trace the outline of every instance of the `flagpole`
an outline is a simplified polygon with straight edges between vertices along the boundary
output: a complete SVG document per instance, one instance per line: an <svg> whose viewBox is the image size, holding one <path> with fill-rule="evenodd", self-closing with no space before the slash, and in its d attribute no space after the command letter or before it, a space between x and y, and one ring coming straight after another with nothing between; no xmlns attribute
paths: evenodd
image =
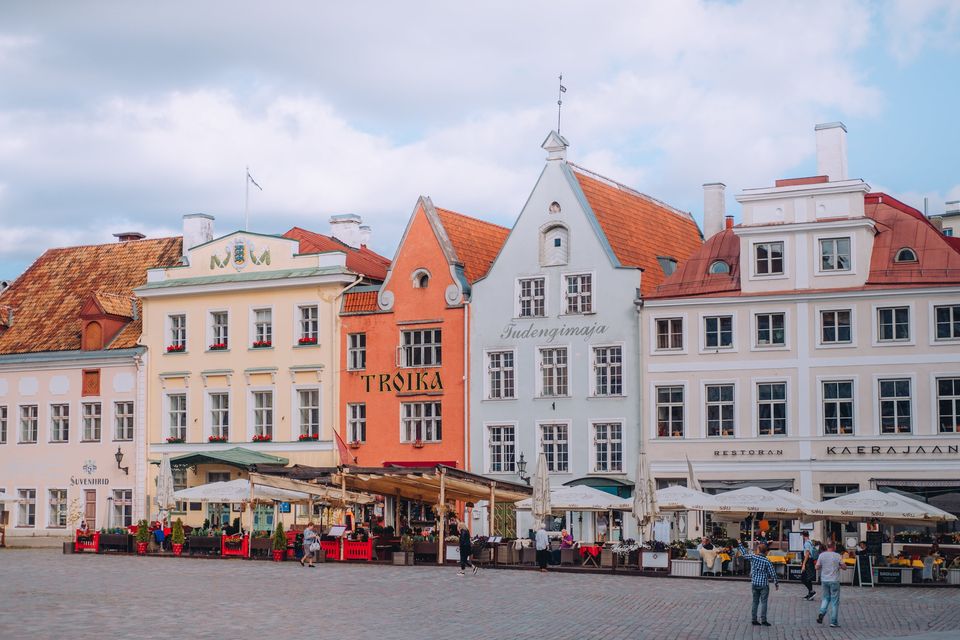
<svg viewBox="0 0 960 640"><path fill-rule="evenodd" d="M249 175L249 166L247 166L245 176L245 223L244 230L249 232L249 182L250 184Z"/></svg>

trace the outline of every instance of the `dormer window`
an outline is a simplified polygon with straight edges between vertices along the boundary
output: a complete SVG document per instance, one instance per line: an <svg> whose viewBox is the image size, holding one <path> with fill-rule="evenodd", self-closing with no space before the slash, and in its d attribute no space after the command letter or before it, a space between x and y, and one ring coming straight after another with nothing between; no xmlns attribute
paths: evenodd
<svg viewBox="0 0 960 640"><path fill-rule="evenodd" d="M103 350L103 328L100 322L96 321L89 321L83 326L82 343L82 350L87 351Z"/></svg>
<svg viewBox="0 0 960 640"><path fill-rule="evenodd" d="M709 271L710 274L725 274L730 272L730 267L725 261L721 260L717 260L710 264Z"/></svg>
<svg viewBox="0 0 960 640"><path fill-rule="evenodd" d="M908 247L905 247L898 250L895 257L895 263L914 263L918 261L917 255L914 250Z"/></svg>
<svg viewBox="0 0 960 640"><path fill-rule="evenodd" d="M419 269L413 273L412 278L413 288L423 289L429 285L430 276L429 272L424 269Z"/></svg>
<svg viewBox="0 0 960 640"><path fill-rule="evenodd" d="M540 261L542 266L555 266L567 264L569 253L569 242L568 231L566 227L561 225L554 225L548 227L541 232Z"/></svg>

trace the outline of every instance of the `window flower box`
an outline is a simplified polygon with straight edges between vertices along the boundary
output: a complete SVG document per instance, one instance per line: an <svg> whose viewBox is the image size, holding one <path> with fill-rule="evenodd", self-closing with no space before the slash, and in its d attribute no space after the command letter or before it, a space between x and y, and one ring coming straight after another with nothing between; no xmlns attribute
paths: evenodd
<svg viewBox="0 0 960 640"><path fill-rule="evenodd" d="M358 449L361 445L361 442L358 440L353 440L355 441L350 441L349 444L350 448L354 449Z"/></svg>
<svg viewBox="0 0 960 640"><path fill-rule="evenodd" d="M422 440L420 439L416 439L413 443L414 448L423 448L424 444Z"/></svg>
<svg viewBox="0 0 960 640"><path fill-rule="evenodd" d="M185 345L181 344L171 344L166 347L167 353L179 353L185 351Z"/></svg>
<svg viewBox="0 0 960 640"><path fill-rule="evenodd" d="M267 434L257 434L252 437L252 442L272 442L272 436Z"/></svg>
<svg viewBox="0 0 960 640"><path fill-rule="evenodd" d="M319 342L316 337L302 337L298 339L298 344L302 346L315 345Z"/></svg>
<svg viewBox="0 0 960 640"><path fill-rule="evenodd" d="M166 438L166 442L169 444L176 444L183 443L185 442L185 438L176 436L171 436Z"/></svg>
<svg viewBox="0 0 960 640"><path fill-rule="evenodd" d="M208 438L208 442L213 443L227 443L227 437L222 435L210 435Z"/></svg>
<svg viewBox="0 0 960 640"><path fill-rule="evenodd" d="M302 442L309 441L318 441L319 437L317 434L301 434L297 439Z"/></svg>
<svg viewBox="0 0 960 640"><path fill-rule="evenodd" d="M210 345L209 345L208 349L212 351L225 350L229 347L227 343L215 343Z"/></svg>
<svg viewBox="0 0 960 640"><path fill-rule="evenodd" d="M259 340L252 343L252 348L268 348L272 346L272 341L263 340Z"/></svg>

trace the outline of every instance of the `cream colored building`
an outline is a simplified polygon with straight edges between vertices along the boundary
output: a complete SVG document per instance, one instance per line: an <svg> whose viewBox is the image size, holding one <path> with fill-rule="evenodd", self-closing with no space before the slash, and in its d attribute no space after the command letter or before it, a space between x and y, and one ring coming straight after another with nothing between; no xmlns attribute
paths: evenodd
<svg viewBox="0 0 960 640"><path fill-rule="evenodd" d="M745 484L792 490L807 498L818 500L872 487L905 491L955 511L960 484L960 253L920 212L846 175L846 129L838 123L817 126L818 177L778 181L774 188L750 189L736 196L742 207L741 224L724 223L722 184L706 185L705 229L709 240L642 304L642 318L644 441L652 472L661 486L686 479L689 460L705 490L720 491ZM844 534L842 526L829 524L819 535Z"/></svg>

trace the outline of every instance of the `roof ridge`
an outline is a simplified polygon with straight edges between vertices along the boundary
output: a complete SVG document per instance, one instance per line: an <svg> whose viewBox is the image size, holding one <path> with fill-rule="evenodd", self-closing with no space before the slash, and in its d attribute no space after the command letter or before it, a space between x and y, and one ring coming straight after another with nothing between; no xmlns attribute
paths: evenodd
<svg viewBox="0 0 960 640"><path fill-rule="evenodd" d="M61 247L56 247L48 248L44 253L65 251L77 249L125 247L125 246L148 242L155 243L163 241L177 240L181 240L182 236L179 235L175 236L166 236L154 238L145 238L120 242L108 242L77 245L72 245Z"/></svg>
<svg viewBox="0 0 960 640"><path fill-rule="evenodd" d="M487 225L499 228L510 232L510 228L481 218L461 213L444 207L434 206L439 211L443 211L449 214L475 221Z"/></svg>
<svg viewBox="0 0 960 640"><path fill-rule="evenodd" d="M678 209L667 203L654 197L636 190L629 186L567 160L567 164L575 170L582 173L590 177L626 192L631 195L643 198L666 209L670 212L693 221L692 213Z"/></svg>

